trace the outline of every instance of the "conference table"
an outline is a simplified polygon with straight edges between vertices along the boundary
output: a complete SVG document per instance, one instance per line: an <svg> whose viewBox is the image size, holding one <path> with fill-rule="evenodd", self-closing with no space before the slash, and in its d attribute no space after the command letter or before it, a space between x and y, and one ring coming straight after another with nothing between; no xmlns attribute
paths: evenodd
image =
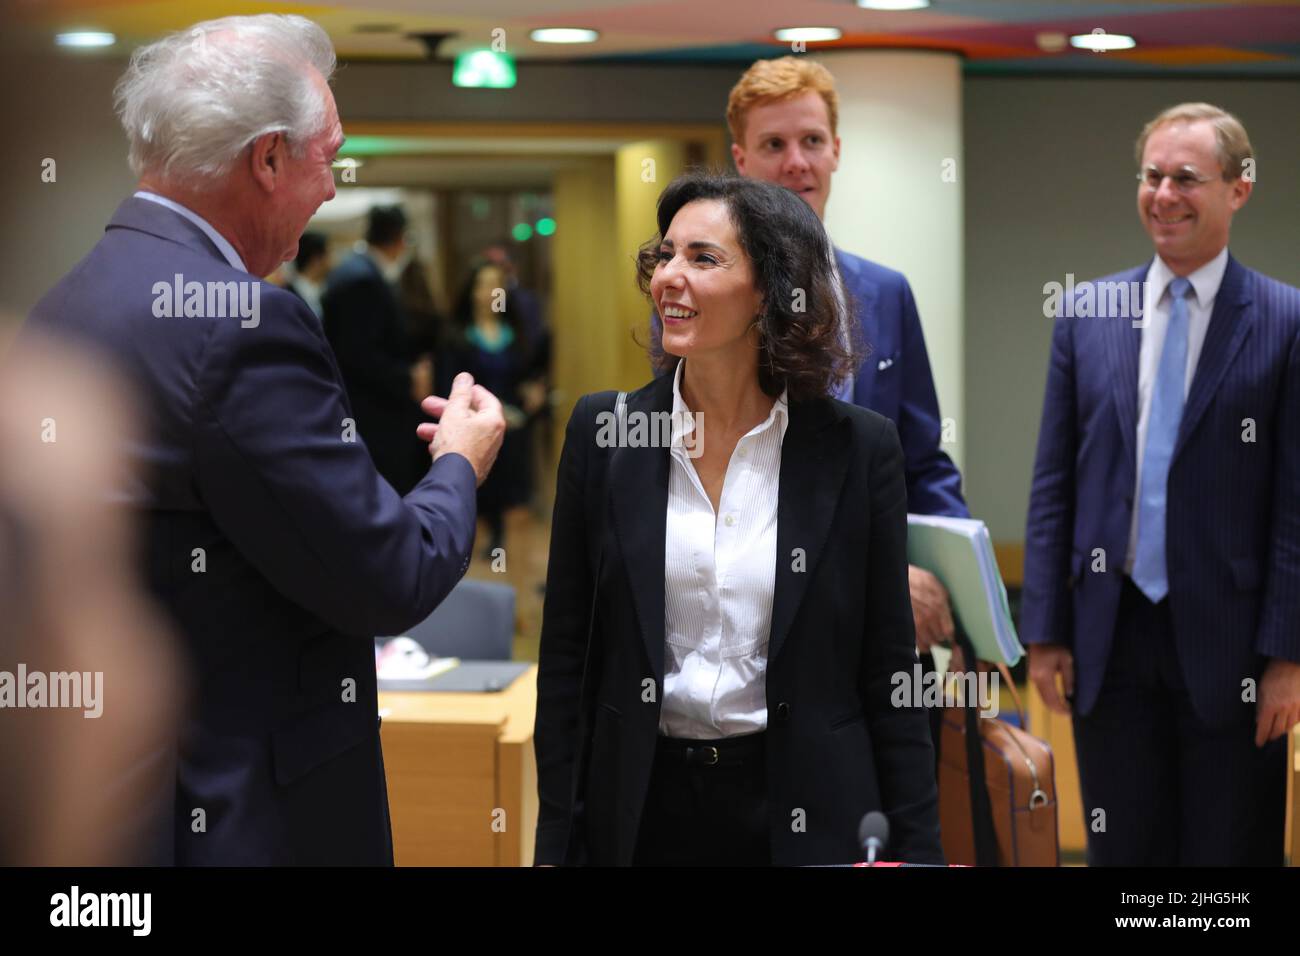
<svg viewBox="0 0 1300 956"><path fill-rule="evenodd" d="M537 814L537 787L533 740L537 669L534 663L503 690L489 692L379 691L379 710L396 866L531 866Z"/></svg>

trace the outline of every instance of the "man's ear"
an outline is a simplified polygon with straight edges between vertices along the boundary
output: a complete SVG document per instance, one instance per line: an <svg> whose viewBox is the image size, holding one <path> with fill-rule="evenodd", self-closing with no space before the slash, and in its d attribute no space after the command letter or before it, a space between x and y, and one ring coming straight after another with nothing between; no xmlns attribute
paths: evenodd
<svg viewBox="0 0 1300 956"><path fill-rule="evenodd" d="M1253 190L1253 181L1242 176L1234 180L1231 185L1229 203L1230 207L1234 212L1242 208L1249 198Z"/></svg>
<svg viewBox="0 0 1300 956"><path fill-rule="evenodd" d="M738 144L733 142L730 149L734 164L738 173L744 176L745 151L743 147Z"/></svg>
<svg viewBox="0 0 1300 956"><path fill-rule="evenodd" d="M255 182L268 193L274 191L278 180L284 173L284 165L287 155L287 142L283 133L279 131L262 135L254 140L251 146L249 158L250 172Z"/></svg>

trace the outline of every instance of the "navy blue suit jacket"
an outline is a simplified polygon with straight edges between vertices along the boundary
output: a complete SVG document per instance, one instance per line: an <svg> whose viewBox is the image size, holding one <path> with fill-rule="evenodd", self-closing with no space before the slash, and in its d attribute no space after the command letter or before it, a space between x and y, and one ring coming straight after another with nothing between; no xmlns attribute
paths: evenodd
<svg viewBox="0 0 1300 956"><path fill-rule="evenodd" d="M1182 673L1198 716L1214 727L1244 718L1243 680L1258 679L1268 657L1300 661L1300 291L1248 269L1229 257L1185 407L1168 476L1166 549L1173 628ZM1072 646L1075 659L1075 711L1087 715L1096 702L1111 649L1127 551L1135 488L1138 365L1142 332L1126 317L1056 319L1028 516L1021 638L1028 643L1056 642ZM1144 282L1147 265L1096 282Z"/></svg>
<svg viewBox="0 0 1300 956"><path fill-rule="evenodd" d="M940 447L942 426L937 397L918 312L909 283L901 273L836 248L835 254L844 285L853 300L862 338L871 351L856 375L851 402L895 421L903 448L909 513L970 517L961 489L961 476L951 459Z"/></svg>
<svg viewBox="0 0 1300 956"><path fill-rule="evenodd" d="M350 411L333 355L316 318L299 298L231 267L196 225L154 202L130 197L118 208L97 246L35 306L31 326L75 336L102 347L143 393L148 439L128 451L142 477L127 493L145 523L149 585L177 626L192 672L191 718L182 729L174 803L174 861L183 864L391 863L392 852L378 723L372 636L400 633L426 617L466 571L475 531L475 475L465 457L447 454L404 500L378 475L363 442L346 438ZM247 327L239 318L155 317L155 282L173 284L176 273L186 281L256 283L260 296L260 321Z"/></svg>

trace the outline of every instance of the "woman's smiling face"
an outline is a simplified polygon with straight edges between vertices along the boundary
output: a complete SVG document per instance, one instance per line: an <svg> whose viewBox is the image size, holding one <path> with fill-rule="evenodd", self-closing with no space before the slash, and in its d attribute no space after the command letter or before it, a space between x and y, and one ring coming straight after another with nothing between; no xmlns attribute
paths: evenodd
<svg viewBox="0 0 1300 956"><path fill-rule="evenodd" d="M744 337L762 307L761 295L756 288L752 262L742 248L726 205L720 200L698 200L684 205L675 215L660 243L657 263L651 281L651 296L662 323L662 347L667 353L681 357L742 347L753 349Z"/></svg>

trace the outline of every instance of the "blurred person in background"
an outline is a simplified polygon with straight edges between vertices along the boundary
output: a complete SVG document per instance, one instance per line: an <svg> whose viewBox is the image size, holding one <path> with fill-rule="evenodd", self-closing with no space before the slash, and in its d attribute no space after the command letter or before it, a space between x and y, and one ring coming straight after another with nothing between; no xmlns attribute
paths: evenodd
<svg viewBox="0 0 1300 956"><path fill-rule="evenodd" d="M300 297L319 319L323 316L321 299L326 279L331 269L327 237L322 233L308 231L300 237L292 275L284 287Z"/></svg>
<svg viewBox="0 0 1300 956"><path fill-rule="evenodd" d="M412 450L411 434L423 419L419 402L433 391L433 363L430 356L417 354L398 283L411 258L407 238L407 218L400 205L376 206L369 211L364 250L350 252L329 275L322 300L325 332L335 353L359 431L371 453L377 469L399 494L405 494L419 481L427 467L418 448Z"/></svg>
<svg viewBox="0 0 1300 956"><path fill-rule="evenodd" d="M479 489L479 513L489 528L489 539L483 555L490 559L496 549L505 547L505 513L511 508L528 503L532 487L532 465L527 429L529 417L539 412L546 394L536 366L533 348L520 323L520 316L504 269L484 260L474 266L456 301L453 330L443 357L444 376L466 371L501 400L505 408L507 431L496 468Z"/></svg>
<svg viewBox="0 0 1300 956"><path fill-rule="evenodd" d="M521 389L521 407L529 409L525 426L530 462L535 474L553 466L550 395L552 338L541 297L520 280L518 268L510 251L510 244L503 240L485 247L480 258L502 268L513 311L519 316L518 325L527 339L531 353L531 368ZM549 514L551 503L535 493L533 497L533 508L538 521L545 522Z"/></svg>

